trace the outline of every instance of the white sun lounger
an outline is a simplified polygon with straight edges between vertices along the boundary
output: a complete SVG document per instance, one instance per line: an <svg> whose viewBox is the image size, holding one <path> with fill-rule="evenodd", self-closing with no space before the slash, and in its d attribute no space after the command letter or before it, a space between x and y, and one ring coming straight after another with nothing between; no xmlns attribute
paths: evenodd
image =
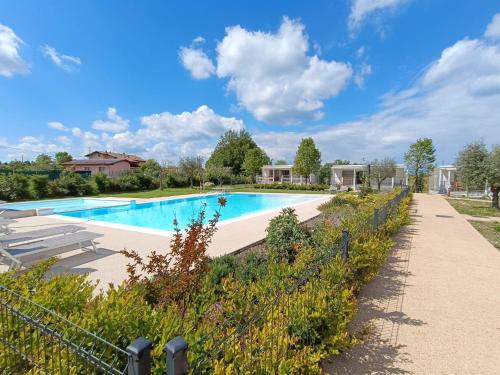
<svg viewBox="0 0 500 375"><path fill-rule="evenodd" d="M10 260L10 268L20 267L61 254L65 252L75 250L75 246L83 250L89 250L87 246L91 246L91 250L97 253L97 249L95 245L95 239L102 237L102 234L90 232L81 231L78 232L47 238L34 242L20 244L4 248L0 248L0 254L6 259Z"/></svg>
<svg viewBox="0 0 500 375"><path fill-rule="evenodd" d="M62 235L76 232L86 229L80 226L74 225L64 225L60 226L52 227L30 231L22 232L11 233L0 237L0 247L5 248L17 244L22 243L39 241L45 238L58 235Z"/></svg>

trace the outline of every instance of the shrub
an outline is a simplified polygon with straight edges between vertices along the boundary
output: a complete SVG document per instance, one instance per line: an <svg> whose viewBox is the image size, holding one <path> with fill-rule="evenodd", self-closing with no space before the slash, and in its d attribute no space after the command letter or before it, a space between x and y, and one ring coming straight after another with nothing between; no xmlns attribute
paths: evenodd
<svg viewBox="0 0 500 375"><path fill-rule="evenodd" d="M169 173L169 174L165 176L164 185L169 188L186 187L190 186L190 183L189 178L181 174L177 173Z"/></svg>
<svg viewBox="0 0 500 375"><path fill-rule="evenodd" d="M0 175L0 197L5 200L16 200L29 198L29 180L26 176L15 174L10 175Z"/></svg>
<svg viewBox="0 0 500 375"><path fill-rule="evenodd" d="M96 173L92 178L93 183L95 184L96 188L99 193L104 193L108 192L112 190L113 186L112 180L104 173Z"/></svg>
<svg viewBox="0 0 500 375"><path fill-rule="evenodd" d="M217 229L216 225L220 217L220 209L226 205L226 199L222 197L218 200L219 208L205 227L205 207L200 211L198 217L193 220L185 231L185 238L176 221L174 221L175 233L170 243L170 252L164 255L153 252L148 256L149 260L145 261L134 251L122 250L122 254L133 261L127 265L128 281L131 285L139 284L144 286L147 300L155 304L166 305L173 303L179 304L182 309L186 309L189 301L199 288L199 284L207 269L208 261L206 251Z"/></svg>
<svg viewBox="0 0 500 375"><path fill-rule="evenodd" d="M320 184L310 184L304 185L284 183L273 183L269 184L254 184L254 188L259 189L268 189L289 190L312 191L323 191L328 189L328 185Z"/></svg>
<svg viewBox="0 0 500 375"><path fill-rule="evenodd" d="M38 199L47 197L49 194L49 180L48 176L42 175L40 176L35 176L31 177L31 194L34 198Z"/></svg>
<svg viewBox="0 0 500 375"><path fill-rule="evenodd" d="M51 187L52 192L54 192L58 195L64 195L77 196L90 195L95 193L95 190L91 183L78 174L71 171L64 170L61 174L58 180L56 180L56 187Z"/></svg>
<svg viewBox="0 0 500 375"><path fill-rule="evenodd" d="M298 248L304 244L307 240L307 235L304 229L301 227L294 209L290 208L284 208L279 215L271 220L267 229L266 242L266 247L272 259L279 262L293 262Z"/></svg>

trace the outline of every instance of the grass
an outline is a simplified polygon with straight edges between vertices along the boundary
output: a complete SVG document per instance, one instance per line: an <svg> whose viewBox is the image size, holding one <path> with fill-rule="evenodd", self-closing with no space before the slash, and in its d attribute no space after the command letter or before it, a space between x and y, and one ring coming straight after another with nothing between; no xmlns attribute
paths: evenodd
<svg viewBox="0 0 500 375"><path fill-rule="evenodd" d="M473 225L475 229L479 232L495 247L500 250L500 223L492 222L468 221Z"/></svg>
<svg viewBox="0 0 500 375"><path fill-rule="evenodd" d="M135 198L154 198L174 196L179 195L196 194L201 192L198 188L166 188L162 190L158 189L145 191L133 192L105 193L95 195L98 197L112 197ZM257 189L252 186L254 185L240 185L229 186L234 192L249 192L272 193L318 194L325 194L328 192L317 191L295 190L267 189ZM211 189L207 189L201 193L206 193L211 191Z"/></svg>
<svg viewBox="0 0 500 375"><path fill-rule="evenodd" d="M495 209L491 207L491 201L481 201L470 199L448 199L448 201L459 213L473 216L492 217L500 217L500 210Z"/></svg>
<svg viewBox="0 0 500 375"><path fill-rule="evenodd" d="M162 190L159 189L143 191L131 192L105 193L98 194L96 197L112 197L135 198L150 198L167 197L171 196L180 195L195 194L200 192L199 189L193 188L166 188Z"/></svg>

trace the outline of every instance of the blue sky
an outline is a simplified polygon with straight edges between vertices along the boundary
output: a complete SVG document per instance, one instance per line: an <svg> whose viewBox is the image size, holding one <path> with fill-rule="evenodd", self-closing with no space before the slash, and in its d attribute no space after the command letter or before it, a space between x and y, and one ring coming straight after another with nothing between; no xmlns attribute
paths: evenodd
<svg viewBox="0 0 500 375"><path fill-rule="evenodd" d="M499 1L391 0L339 0L304 2L264 1L241 2L229 1L153 1L147 2L117 1L87 1L83 2L0 0L0 160L32 158L40 151L52 153L66 149L79 158L89 149L108 149L135 153L174 163L181 157L199 155L207 157L222 133L229 129L247 129L272 158L291 161L301 137L313 136L326 162L339 158L359 161L389 156L401 161L409 144L419 137L432 137L436 143L439 162L453 162L457 151L468 142L482 139L489 145L500 143L500 5Z"/></svg>

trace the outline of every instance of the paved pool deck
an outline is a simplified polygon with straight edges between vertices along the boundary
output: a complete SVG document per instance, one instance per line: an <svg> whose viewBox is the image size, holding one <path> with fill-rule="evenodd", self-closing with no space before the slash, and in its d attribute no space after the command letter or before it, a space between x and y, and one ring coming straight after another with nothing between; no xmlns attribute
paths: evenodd
<svg viewBox="0 0 500 375"><path fill-rule="evenodd" d="M415 194L412 209L413 224L403 229L397 239L397 244L377 278L364 288L359 297L358 312L351 325L353 333L368 326L370 332L365 341L325 364L326 372L332 374L500 374L500 253L454 209L439 195Z"/></svg>
<svg viewBox="0 0 500 375"><path fill-rule="evenodd" d="M170 239L166 234L161 235L97 225L86 221L70 222L47 216L40 216L17 219L17 223L10 226L14 231L19 232L32 230L67 224L77 224L89 231L100 233L105 235L97 240L98 254L78 250L70 251L61 255L59 260L53 268L53 273L61 273L66 272L82 274L89 273L89 280L99 281L99 287L105 289L109 283L117 284L126 279L126 266L129 261L119 252L123 249L136 250L141 256L145 257L153 250L162 253L168 252ZM277 209L270 212L262 213L235 221L221 222L208 251L209 256L214 257L230 253L264 238L266 228L270 219L278 215L281 209ZM300 204L294 207L301 221L309 219L319 214L317 207L322 203L331 199L332 195L318 195L318 200L311 201ZM156 201L162 198L136 199L137 203ZM186 198L185 196L169 197L164 199ZM0 263L0 272L6 270L5 266ZM195 196L200 194L190 195Z"/></svg>

